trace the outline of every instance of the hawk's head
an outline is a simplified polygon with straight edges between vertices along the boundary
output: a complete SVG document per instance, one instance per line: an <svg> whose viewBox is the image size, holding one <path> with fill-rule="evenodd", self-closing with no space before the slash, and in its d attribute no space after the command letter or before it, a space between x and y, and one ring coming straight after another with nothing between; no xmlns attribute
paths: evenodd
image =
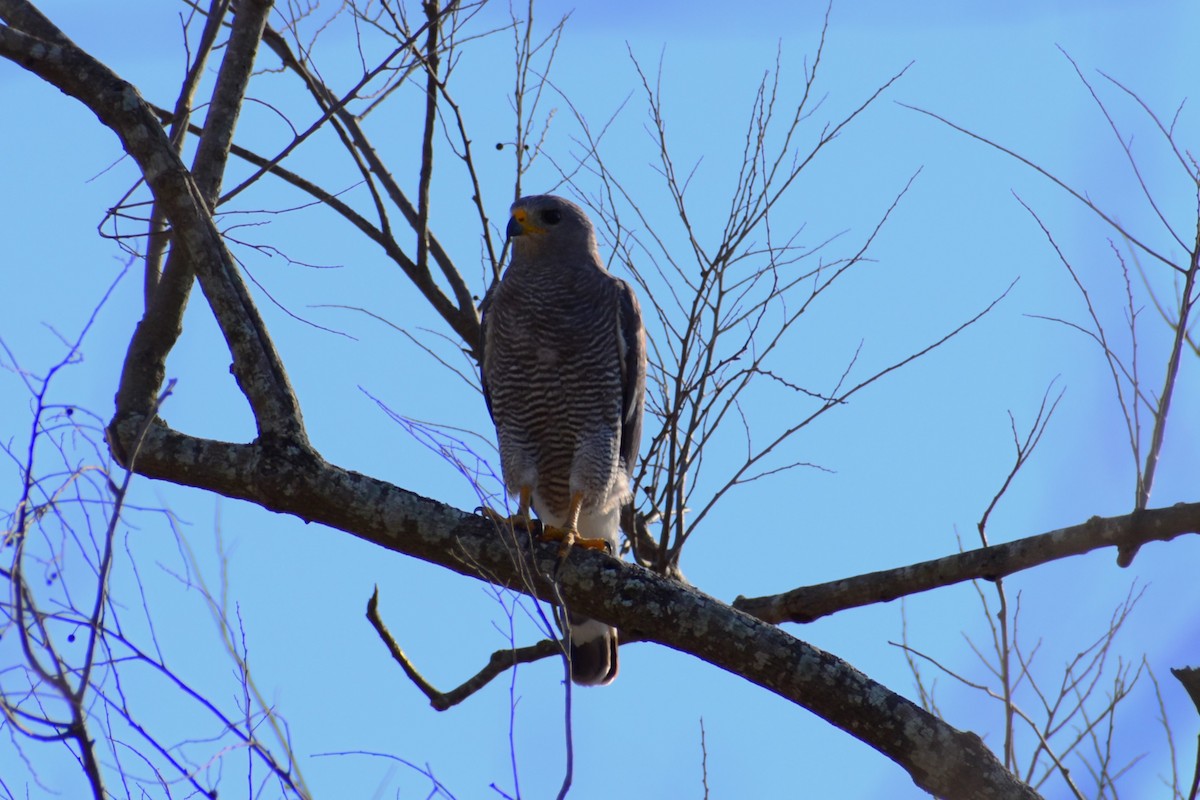
<svg viewBox="0 0 1200 800"><path fill-rule="evenodd" d="M592 225L582 208L570 201L554 195L530 195L517 200L511 207L511 214L506 233L513 243L514 253L540 253L566 255L582 250L589 253L595 250L595 239Z"/></svg>

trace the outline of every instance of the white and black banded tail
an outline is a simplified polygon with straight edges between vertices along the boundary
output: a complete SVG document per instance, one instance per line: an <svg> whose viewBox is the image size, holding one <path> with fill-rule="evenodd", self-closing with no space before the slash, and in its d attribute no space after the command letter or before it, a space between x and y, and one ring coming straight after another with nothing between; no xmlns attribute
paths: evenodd
<svg viewBox="0 0 1200 800"><path fill-rule="evenodd" d="M568 614L569 648L572 681L578 685L599 686L610 684L617 675L619 667L618 656L618 636L617 629L600 622L573 614Z"/></svg>

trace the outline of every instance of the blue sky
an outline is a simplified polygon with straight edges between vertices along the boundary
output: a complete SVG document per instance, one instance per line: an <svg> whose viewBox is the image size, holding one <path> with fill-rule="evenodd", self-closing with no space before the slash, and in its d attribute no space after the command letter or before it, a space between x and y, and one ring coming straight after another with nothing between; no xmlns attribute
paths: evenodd
<svg viewBox="0 0 1200 800"><path fill-rule="evenodd" d="M1193 90L1198 9L1187 3L896 4L869 2L835 6L817 90L826 97L813 122L837 119L911 62L904 77L822 154L776 215L813 242L844 231L840 255L862 239L913 174L922 171L862 266L796 327L777 365L808 386L829 387L861 343L860 376L923 348L979 311L1019 278L1008 299L964 335L865 392L793 441L787 455L828 469L795 471L731 492L689 544L681 567L697 587L727 601L936 557L976 543L975 523L1007 473L1013 455L1008 411L1023 431L1050 383L1066 392L1038 452L991 519L997 542L1131 510L1134 478L1120 414L1100 351L1079 333L1031 315L1086 321L1078 292L1017 195L1036 210L1078 269L1111 331L1122 332L1123 287L1107 229L1079 204L1020 164L898 104L924 107L1013 148L1072 183L1173 257L1181 256L1141 197L1112 134L1062 51L1098 86L1103 69L1168 119ZM258 688L288 721L301 767L317 797L425 797L425 778L373 752L427 765L458 798L491 797L490 782L512 792L508 724L516 697L513 737L525 797L551 796L562 776L560 666L550 662L523 668L450 712L436 714L394 666L361 615L375 584L385 619L428 678L446 689L473 673L504 640L507 615L488 587L331 531L206 494L140 481L138 504L169 507L208 581L218 582L218 541L227 554L229 597L242 621ZM389 419L366 393L407 417L492 434L481 397L390 328L337 304L367 309L411 330L444 331L384 256L330 216L311 210L259 216L233 235L333 269L309 269L263 251L237 248L301 400L313 440L329 460L468 509L478 490ZM818 3L762 2L748 14L726 4L614 3L578 7L567 24L551 78L595 126L623 107L603 145L607 163L680 248L646 128L645 104L628 51L660 78L675 163L698 166L690 195L703 243L719 236L754 89L780 52L783 102L797 99L825 9ZM622 675L609 688L574 693L575 798L612 797L616 785L642 797L701 797L701 718L713 797L922 797L899 768L821 720L688 656L641 643L622 649ZM5 62L0 82L10 113L0 124L3 252L0 335L27 370L43 372L63 354L52 327L72 339L125 258L95 227L133 179L115 138L73 101ZM1041 681L1056 686L1064 663L1098 636L1132 584L1148 589L1117 645L1134 664L1145 654L1161 681L1187 779L1196 715L1166 669L1195 662L1196 541L1147 546L1131 570L1119 571L1107 551L1010 578ZM225 700L237 690L199 593L178 580L185 560L162 515L138 513L123 534L148 591L162 647L191 681ZM118 11L64 1L41 4L61 28L160 105L169 105L183 65L176 7L158 2L128 2ZM163 416L186 432L243 441L253 430L210 313L196 295L167 372L180 380ZM512 192L510 155L486 144L510 139L511 42L504 33L465 51L457 96L474 131L491 218L502 221ZM120 362L140 306L136 264L119 283L84 344L85 359L55 382L55 397L109 418ZM843 613L792 631L911 697L913 680L898 649L902 609L896 603ZM972 680L990 680L969 646L989 636L973 588L961 585L907 601L908 641ZM1185 368L1151 506L1194 500L1200 457L1195 358ZM1129 796L1161 796L1169 762L1151 686L1143 680L1120 718L1118 748L1141 759L1120 785ZM1131 103L1105 89L1169 218L1186 236L1195 231L1196 193ZM463 186L448 178L435 192L436 228L479 294L486 288ZM403 186L415 187L414 118L399 105L367 125ZM937 680L938 703L950 722L999 742L1000 708L943 676ZM335 143L319 136L296 155L296 169L337 190L355 181ZM251 105L238 129L238 142L273 153L290 134L269 108ZM189 712L148 683L129 688L178 739L213 735L188 728ZM23 448L28 398L11 372L0 373L4 441ZM1169 333L1148 307L1138 337L1147 383L1158 391ZM316 54L327 80L351 79L357 63L351 34L333 28ZM798 413L790 398L764 393L748 403L756 430L774 431ZM73 797L77 768L45 750L33 751L43 784ZM578 131L560 97L545 99L556 111L546 147L566 164ZM233 205L243 211L295 207L301 198L266 180ZM251 94L296 104L283 77L259 76ZM556 188L557 174L543 161L525 180L529 192ZM1185 104L1177 131L1185 146L1198 141L1196 114ZM1170 276L1146 262L1154 290L1171 297ZM548 25L573 4L544 3L536 16ZM11 636L0 640L0 666L16 656ZM740 457L734 446L707 457L713 465ZM520 621L518 644L532 643L538 633ZM4 472L4 497L14 497L16 470ZM228 756L221 769L236 775L245 762ZM236 780L222 785L222 798L244 791ZM469 441L498 470L486 443ZM287 311L347 336L299 323Z"/></svg>

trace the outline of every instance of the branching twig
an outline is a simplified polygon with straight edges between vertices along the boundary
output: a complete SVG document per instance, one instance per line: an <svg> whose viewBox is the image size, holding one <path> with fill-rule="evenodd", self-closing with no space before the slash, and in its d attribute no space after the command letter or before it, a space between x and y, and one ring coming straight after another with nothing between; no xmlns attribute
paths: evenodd
<svg viewBox="0 0 1200 800"><path fill-rule="evenodd" d="M420 674L389 631L379 615L378 606L378 589L376 588L367 604L366 616L389 651L411 681L429 698L431 706L438 711L444 711L460 703L491 682L494 678L519 664L530 663L548 657L562 654L562 643L554 640L544 640L528 647L504 649L494 652L485 666L475 675L456 688L448 692L440 692Z"/></svg>

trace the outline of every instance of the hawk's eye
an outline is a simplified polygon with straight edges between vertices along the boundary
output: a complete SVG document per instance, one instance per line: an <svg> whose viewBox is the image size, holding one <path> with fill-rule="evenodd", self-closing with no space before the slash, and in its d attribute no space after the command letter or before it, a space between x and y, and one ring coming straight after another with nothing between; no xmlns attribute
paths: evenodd
<svg viewBox="0 0 1200 800"><path fill-rule="evenodd" d="M561 211L554 209L549 209L541 212L541 220L548 225L555 225L561 221Z"/></svg>

